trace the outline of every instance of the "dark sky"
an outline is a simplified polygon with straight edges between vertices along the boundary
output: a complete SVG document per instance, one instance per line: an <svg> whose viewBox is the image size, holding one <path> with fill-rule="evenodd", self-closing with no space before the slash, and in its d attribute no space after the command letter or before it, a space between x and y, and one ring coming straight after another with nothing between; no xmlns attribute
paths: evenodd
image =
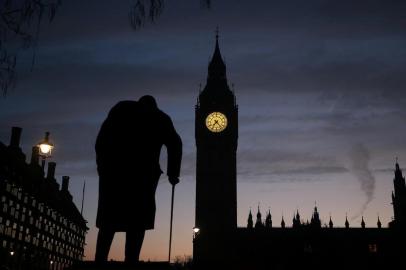
<svg viewBox="0 0 406 270"><path fill-rule="evenodd" d="M309 218L316 200L323 220L327 223L330 212L336 226L343 226L346 212L353 226L359 226L363 214L368 226L375 226L378 212L384 224L390 221L392 214L390 199L395 157L399 157L401 167L406 165L406 31L406 1L358 0L213 1L211 10L202 8L199 0L167 0L163 14L157 21L136 32L129 26L128 15L131 1L85 1L63 0L53 23L42 23L34 70L30 71L32 51L21 52L18 59L18 84L6 98L0 99L0 140L8 143L11 126L23 126L22 146L26 153L49 130L56 146L53 160L57 162L57 176L70 175L74 201L79 205L83 180L87 183L85 212L90 228L85 259L92 259L97 230L93 227L96 213L98 180L95 166L94 143L100 125L113 105L122 99L136 99L145 94L154 94L160 107L171 116L184 142L184 160L180 184L176 189L173 255L191 254L191 240L194 221L195 168L194 107L200 83L205 84L208 63L213 52L216 26L220 29L220 48L227 65L229 84L234 84L240 115L240 125L238 157L238 224L245 227L249 207L256 211L259 202L263 212L271 208L275 224L280 224L282 213L289 224L293 212L298 208L305 220ZM170 190L166 177L162 177L157 194L158 207L155 230L147 234L142 253L142 259L164 260L167 254ZM115 240L111 257L119 260L123 257L123 234ZM164 157L161 166L166 167Z"/></svg>

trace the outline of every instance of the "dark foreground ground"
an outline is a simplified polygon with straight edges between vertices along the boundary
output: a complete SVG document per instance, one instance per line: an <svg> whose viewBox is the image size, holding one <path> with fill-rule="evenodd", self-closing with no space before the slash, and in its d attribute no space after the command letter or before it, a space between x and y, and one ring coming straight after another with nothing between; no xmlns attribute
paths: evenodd
<svg viewBox="0 0 406 270"><path fill-rule="evenodd" d="M109 262L101 264L89 261L90 262L81 262L66 270L173 270L178 269L167 262L140 262L133 265L129 265L123 262Z"/></svg>

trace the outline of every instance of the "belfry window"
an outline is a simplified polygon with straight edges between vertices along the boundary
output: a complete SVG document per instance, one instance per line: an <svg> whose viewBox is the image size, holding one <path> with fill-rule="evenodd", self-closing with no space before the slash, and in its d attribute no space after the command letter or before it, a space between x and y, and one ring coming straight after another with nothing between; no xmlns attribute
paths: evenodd
<svg viewBox="0 0 406 270"><path fill-rule="evenodd" d="M372 253L377 253L378 251L378 249L377 244L369 244L368 249L369 247L369 252Z"/></svg>

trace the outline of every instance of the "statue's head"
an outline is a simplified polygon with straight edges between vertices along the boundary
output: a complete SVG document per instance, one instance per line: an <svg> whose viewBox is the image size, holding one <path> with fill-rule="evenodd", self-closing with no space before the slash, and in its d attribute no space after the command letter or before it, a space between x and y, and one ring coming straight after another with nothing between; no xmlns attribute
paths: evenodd
<svg viewBox="0 0 406 270"><path fill-rule="evenodd" d="M150 95L145 95L141 97L138 102L139 105L142 109L147 110L149 111L158 109L158 107L156 101L154 97Z"/></svg>

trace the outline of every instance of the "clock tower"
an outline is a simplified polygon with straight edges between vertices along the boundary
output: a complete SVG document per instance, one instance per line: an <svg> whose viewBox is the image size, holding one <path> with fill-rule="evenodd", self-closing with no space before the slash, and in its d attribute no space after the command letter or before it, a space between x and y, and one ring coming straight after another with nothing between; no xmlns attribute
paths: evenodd
<svg viewBox="0 0 406 270"><path fill-rule="evenodd" d="M208 73L206 85L199 95L195 109L195 135L197 152L196 165L196 199L195 226L200 229L194 240L194 259L206 261L206 258L214 259L213 254L225 244L227 234L234 232L237 227L237 195L236 172L236 157L238 133L238 108L235 95L230 89L226 77L226 67L220 52L217 32L214 53L208 67Z"/></svg>

